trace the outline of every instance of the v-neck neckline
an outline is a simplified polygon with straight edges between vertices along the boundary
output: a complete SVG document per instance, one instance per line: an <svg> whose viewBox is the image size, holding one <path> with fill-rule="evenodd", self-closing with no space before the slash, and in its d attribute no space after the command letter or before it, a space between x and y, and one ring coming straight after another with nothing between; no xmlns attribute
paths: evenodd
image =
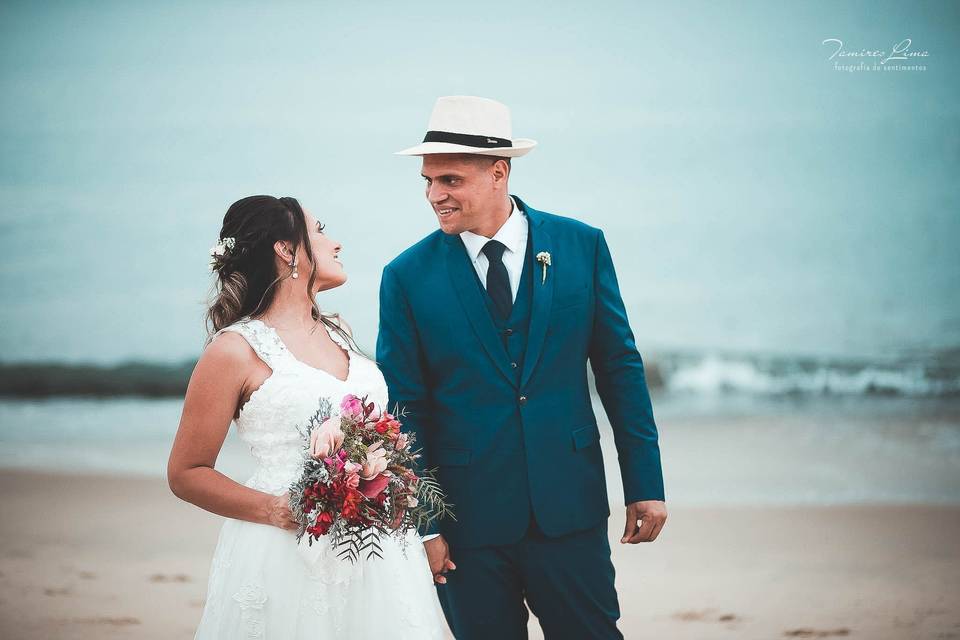
<svg viewBox="0 0 960 640"><path fill-rule="evenodd" d="M345 378L341 379L329 371L309 364L295 356L283 340L278 332L275 328L258 318L252 319L257 321L272 332L283 349L293 360L312 370L322 373L341 383L345 383L349 381L353 370L353 360L352 355L349 349L345 349L333 335L327 325L321 321L330 338L339 349L345 353L347 360L348 370Z"/></svg>

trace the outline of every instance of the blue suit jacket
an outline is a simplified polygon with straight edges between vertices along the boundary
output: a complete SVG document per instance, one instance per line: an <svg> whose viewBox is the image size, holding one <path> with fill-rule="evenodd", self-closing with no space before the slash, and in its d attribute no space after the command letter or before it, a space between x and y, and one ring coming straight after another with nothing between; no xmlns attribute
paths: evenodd
<svg viewBox="0 0 960 640"><path fill-rule="evenodd" d="M642 362L623 305L611 257L602 231L581 222L533 209L516 198L528 218L533 251L552 254L545 281L539 264L533 274L533 299L526 352L519 381L497 329L488 312L471 263L460 237L437 230L399 255L382 270L377 358L387 382L391 408L396 402L405 409L404 430L415 433L422 452L422 467L436 468L457 520L444 520L420 533L441 532L453 546L471 547L516 543L528 529L531 510L544 534L555 536L595 526L610 515L597 425L589 394L586 361L590 360L600 398L612 426L622 474L625 502L665 498L656 426Z"/></svg>

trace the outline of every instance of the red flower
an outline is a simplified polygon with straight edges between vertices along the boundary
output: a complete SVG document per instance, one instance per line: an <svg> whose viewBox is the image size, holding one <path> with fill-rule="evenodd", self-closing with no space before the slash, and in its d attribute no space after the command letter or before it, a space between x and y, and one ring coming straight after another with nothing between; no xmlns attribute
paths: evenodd
<svg viewBox="0 0 960 640"><path fill-rule="evenodd" d="M346 521L350 521L355 518L358 513L356 506L351 504L345 504L342 509L341 514Z"/></svg>
<svg viewBox="0 0 960 640"><path fill-rule="evenodd" d="M364 498L363 494L356 489L348 487L341 510L341 514L348 522L355 523L359 516L359 507Z"/></svg>
<svg viewBox="0 0 960 640"><path fill-rule="evenodd" d="M392 414L386 412L381 415L374 428L378 434L385 435L393 440L399 435L400 429L400 423L396 420Z"/></svg>
<svg viewBox="0 0 960 640"><path fill-rule="evenodd" d="M333 481L332 485L330 487L330 493L334 499L338 500L338 501L343 499L347 492L348 487L344 478L340 477Z"/></svg>
<svg viewBox="0 0 960 640"><path fill-rule="evenodd" d="M329 530L334 522L334 518L332 514L326 511L322 511L317 517L313 526L307 528L307 532L315 537L326 534Z"/></svg>

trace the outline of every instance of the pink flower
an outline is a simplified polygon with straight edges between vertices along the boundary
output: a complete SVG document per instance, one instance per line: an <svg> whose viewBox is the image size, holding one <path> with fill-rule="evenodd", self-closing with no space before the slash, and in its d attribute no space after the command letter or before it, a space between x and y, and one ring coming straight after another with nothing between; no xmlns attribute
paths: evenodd
<svg viewBox="0 0 960 640"><path fill-rule="evenodd" d="M361 400L354 395L349 394L343 398L340 406L341 412L345 418L358 419L362 418L364 409Z"/></svg>
<svg viewBox="0 0 960 640"><path fill-rule="evenodd" d="M348 461L344 463L345 482L347 486L354 489L358 488L360 481L359 473L363 467L359 464Z"/></svg>
<svg viewBox="0 0 960 640"><path fill-rule="evenodd" d="M319 426L314 429L311 434L310 449L310 455L316 459L325 458L338 449L342 444L344 439L344 435L340 427L340 417L330 417Z"/></svg>
<svg viewBox="0 0 960 640"><path fill-rule="evenodd" d="M335 473L340 473L343 469L344 465L342 459L341 461L340 456L334 456L330 458L324 458L323 461L324 464Z"/></svg>
<svg viewBox="0 0 960 640"><path fill-rule="evenodd" d="M371 480L381 473L386 470L388 463L386 455L388 454L382 447L382 443L376 442L367 448L367 457L360 474L363 479L367 480Z"/></svg>
<svg viewBox="0 0 960 640"><path fill-rule="evenodd" d="M389 485L389 478L382 474L370 480L363 480L361 483L360 491L368 498L372 499L379 495Z"/></svg>
<svg viewBox="0 0 960 640"><path fill-rule="evenodd" d="M350 488L357 489L360 483L360 476L356 473L351 473L349 471L345 477L345 485ZM359 465L356 466L359 468Z"/></svg>
<svg viewBox="0 0 960 640"><path fill-rule="evenodd" d="M342 470L346 464L337 456L332 457L327 457L323 459L324 463L334 471L332 472L339 474Z"/></svg>
<svg viewBox="0 0 960 640"><path fill-rule="evenodd" d="M401 451L407 447L408 441L408 437L406 433L400 433L395 443L395 450Z"/></svg>

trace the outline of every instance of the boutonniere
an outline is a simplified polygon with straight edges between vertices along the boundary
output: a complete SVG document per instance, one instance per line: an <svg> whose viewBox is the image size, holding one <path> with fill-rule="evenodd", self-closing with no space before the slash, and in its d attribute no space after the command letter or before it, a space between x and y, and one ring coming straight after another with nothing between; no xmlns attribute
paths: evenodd
<svg viewBox="0 0 960 640"><path fill-rule="evenodd" d="M547 272L547 267L551 265L551 256L549 252L544 251L537 253L536 260L542 264L542 280L541 284L545 283Z"/></svg>

